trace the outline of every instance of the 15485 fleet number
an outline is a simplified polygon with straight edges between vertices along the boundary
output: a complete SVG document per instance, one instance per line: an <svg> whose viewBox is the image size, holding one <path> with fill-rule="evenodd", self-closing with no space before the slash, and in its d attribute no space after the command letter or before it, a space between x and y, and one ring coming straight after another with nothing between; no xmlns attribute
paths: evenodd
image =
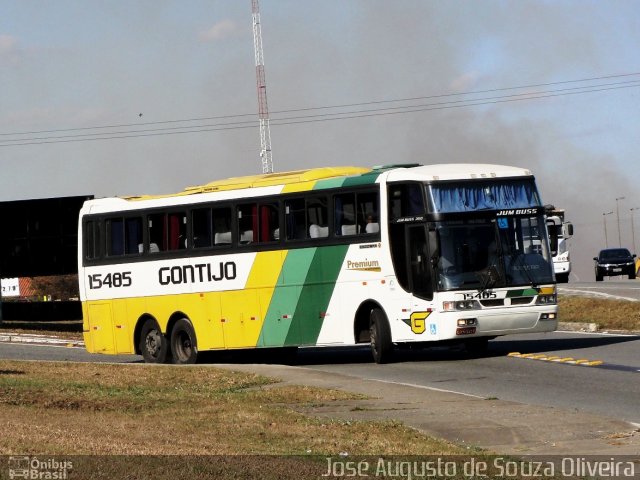
<svg viewBox="0 0 640 480"><path fill-rule="evenodd" d="M465 293L463 294L464 298L464 300L470 300L477 299L481 300L490 299L495 299L497 298L497 294L496 292L488 291L481 291L483 292L471 293Z"/></svg>
<svg viewBox="0 0 640 480"><path fill-rule="evenodd" d="M128 271L129 272L119 272L104 274L92 274L88 276L89 286L90 289L128 287L132 285L132 272Z"/></svg>

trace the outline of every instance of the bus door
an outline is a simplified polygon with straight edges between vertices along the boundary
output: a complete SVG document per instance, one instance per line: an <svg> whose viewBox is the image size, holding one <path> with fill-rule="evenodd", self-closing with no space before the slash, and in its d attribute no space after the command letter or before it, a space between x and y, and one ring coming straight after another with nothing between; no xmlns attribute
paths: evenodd
<svg viewBox="0 0 640 480"><path fill-rule="evenodd" d="M391 251L396 278L404 290L424 299L431 300L433 295L432 269L430 259L429 241L427 235L427 225L425 221L426 210L424 196L424 186L416 182L405 182L389 185L388 196L389 228L389 235Z"/></svg>
<svg viewBox="0 0 640 480"><path fill-rule="evenodd" d="M424 223L415 225L407 225L407 251L410 270L410 279L411 291L416 295L422 298L429 299L433 299L433 293L431 275L431 270L429 250L425 227Z"/></svg>
<svg viewBox="0 0 640 480"><path fill-rule="evenodd" d="M90 338L93 343L93 352L98 353L115 353L114 328L113 329L111 302L102 302L100 303L92 303L88 304L88 327L90 331Z"/></svg>
<svg viewBox="0 0 640 480"><path fill-rule="evenodd" d="M390 225L390 232L391 250L396 278L403 289L421 298L429 300L433 299L433 292L429 246L426 231L426 224L421 223L394 224Z"/></svg>

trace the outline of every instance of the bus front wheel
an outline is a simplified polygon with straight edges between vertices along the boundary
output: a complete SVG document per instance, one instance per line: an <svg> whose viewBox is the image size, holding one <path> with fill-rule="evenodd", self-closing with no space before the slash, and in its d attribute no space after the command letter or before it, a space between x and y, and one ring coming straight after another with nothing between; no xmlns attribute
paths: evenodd
<svg viewBox="0 0 640 480"><path fill-rule="evenodd" d="M389 362L393 353L393 346L391 340L391 334L389 325L386 316L382 310L378 308L373 308L370 314L370 335L371 349L374 360L376 363L380 364Z"/></svg>
<svg viewBox="0 0 640 480"><path fill-rule="evenodd" d="M164 363L168 360L169 348L167 339L160 329L156 321L152 319L148 319L143 325L141 330L140 343L139 348L146 363Z"/></svg>
<svg viewBox="0 0 640 480"><path fill-rule="evenodd" d="M183 318L177 321L171 333L171 349L174 363L179 364L192 364L196 362L198 353L195 332L191 324L188 320Z"/></svg>

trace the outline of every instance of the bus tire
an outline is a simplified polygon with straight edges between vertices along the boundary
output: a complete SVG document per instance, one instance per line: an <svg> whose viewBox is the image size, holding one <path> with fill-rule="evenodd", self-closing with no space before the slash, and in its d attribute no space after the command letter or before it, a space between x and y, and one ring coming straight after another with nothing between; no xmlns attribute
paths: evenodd
<svg viewBox="0 0 640 480"><path fill-rule="evenodd" d="M389 325L385 313L379 308L375 308L371 310L370 317L370 335L371 349L374 361L378 364L388 363L390 361L393 354L393 345L391 339L391 334Z"/></svg>
<svg viewBox="0 0 640 480"><path fill-rule="evenodd" d="M176 322L171 333L171 350L174 364L192 364L196 363L198 354L196 336L192 325L189 320L182 318Z"/></svg>
<svg viewBox="0 0 640 480"><path fill-rule="evenodd" d="M147 319L143 325L141 331L139 349L146 363L166 363L169 358L169 345L167 339L154 319Z"/></svg>

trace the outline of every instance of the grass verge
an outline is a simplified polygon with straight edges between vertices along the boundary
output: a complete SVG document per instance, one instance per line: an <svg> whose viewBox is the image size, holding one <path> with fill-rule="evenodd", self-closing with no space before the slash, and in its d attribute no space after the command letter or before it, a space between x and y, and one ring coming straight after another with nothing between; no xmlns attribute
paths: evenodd
<svg viewBox="0 0 640 480"><path fill-rule="evenodd" d="M259 375L231 372L204 366L183 367L146 365L115 365L0 361L0 423L5 427L0 438L0 455L23 455L235 455L239 454L336 455L346 451L351 455L393 455L410 453L414 455L443 455L469 453L467 450L439 439L431 438L396 422L348 422L314 418L295 412L292 406L329 404L359 398L353 394L332 390L281 385Z"/></svg>
<svg viewBox="0 0 640 480"><path fill-rule="evenodd" d="M559 298L559 317L562 322L577 322L596 323L599 330L619 330L640 331L640 302L636 302L621 300L600 299L585 297L561 295Z"/></svg>

